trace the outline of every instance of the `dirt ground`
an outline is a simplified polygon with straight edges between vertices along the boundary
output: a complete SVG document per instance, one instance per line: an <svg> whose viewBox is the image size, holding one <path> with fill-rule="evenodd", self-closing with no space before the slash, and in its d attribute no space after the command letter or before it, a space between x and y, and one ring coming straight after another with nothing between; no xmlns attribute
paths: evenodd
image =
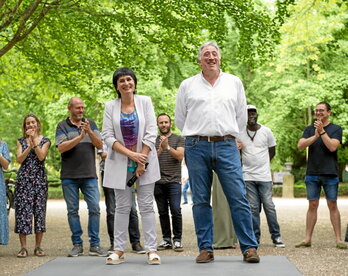
<svg viewBox="0 0 348 276"><path fill-rule="evenodd" d="M271 241L264 215L262 215L262 235L259 253L262 261L262 256L285 256L292 262L303 275L348 275L348 250L340 250L335 248L335 240L325 200L321 199L317 224L315 229L311 248L297 248L293 246L304 238L305 220L307 204L306 199L290 199L274 198L283 239L286 248L275 248ZM5 246L0 246L0 259L1 275L22 275L55 258L65 256L71 248L70 233L67 222L65 202L61 200L49 200L47 216L47 232L44 236L42 247L47 253L47 257L37 257L33 255L34 245L34 235L29 235L28 240L29 257L23 259L15 258L20 248L18 237L13 231L14 225L14 213L11 209L10 218L10 244ZM171 250L160 252L160 256L192 256L192 262L198 254L192 216L191 205L182 205L184 231L183 238L184 252L178 253ZM346 226L348 221L348 198L339 198L338 203L341 214L342 226L342 238L345 233ZM101 244L105 248L109 246L105 220L105 204L101 201L101 228L100 232ZM80 201L80 214L84 231L83 238L85 242L85 252L88 252L87 221L87 210L85 202ZM215 256L241 256L240 249L229 249L225 250L215 250ZM159 223L157 223L159 242L161 237ZM135 254L126 252L130 256Z"/></svg>

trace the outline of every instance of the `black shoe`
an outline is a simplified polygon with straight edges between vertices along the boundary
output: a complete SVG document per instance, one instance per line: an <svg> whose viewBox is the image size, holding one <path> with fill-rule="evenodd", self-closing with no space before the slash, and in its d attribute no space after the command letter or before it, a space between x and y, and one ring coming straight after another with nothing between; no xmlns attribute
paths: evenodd
<svg viewBox="0 0 348 276"><path fill-rule="evenodd" d="M134 253L141 254L145 254L146 252L145 250L140 243L138 243L133 245L132 246L132 252Z"/></svg>
<svg viewBox="0 0 348 276"><path fill-rule="evenodd" d="M158 245L158 248L157 248L159 251L168 249L172 249L172 243L168 241L164 240Z"/></svg>

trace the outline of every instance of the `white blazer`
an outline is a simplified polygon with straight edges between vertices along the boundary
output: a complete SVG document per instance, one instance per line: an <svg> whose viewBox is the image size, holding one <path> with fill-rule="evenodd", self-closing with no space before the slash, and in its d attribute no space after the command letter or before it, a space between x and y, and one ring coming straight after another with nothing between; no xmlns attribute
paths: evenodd
<svg viewBox="0 0 348 276"><path fill-rule="evenodd" d="M123 137L120 124L121 103L121 99L108 101L105 105L102 130L102 136L108 148L107 155L105 162L103 187L106 187L116 189L125 189L126 185L127 169L128 157L113 150L112 145L117 141L124 145ZM149 164L146 171L137 181L137 185L143 185L153 183L160 179L160 171L155 143L157 135L157 130L156 119L151 99L149 97L140 95L134 95L135 107L138 115L139 123L139 127L137 143L137 152L141 152L142 148L142 144L146 144L151 150L148 155L148 160Z"/></svg>

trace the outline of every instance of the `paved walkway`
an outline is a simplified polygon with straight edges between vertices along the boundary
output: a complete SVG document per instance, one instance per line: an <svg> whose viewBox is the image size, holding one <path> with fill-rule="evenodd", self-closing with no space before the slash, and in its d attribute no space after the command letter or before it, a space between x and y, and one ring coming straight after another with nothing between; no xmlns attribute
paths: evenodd
<svg viewBox="0 0 348 276"><path fill-rule="evenodd" d="M348 275L348 251L335 249L335 240L329 217L329 213L324 198L320 203L318 221L315 229L311 248L295 249L294 245L303 239L307 206L307 199L290 199L274 198L283 239L287 248L273 248L264 215L262 219L262 234L259 252L262 261L262 256L285 256L295 265L302 274L307 275ZM49 256L39 258L33 255L34 243L33 234L28 239L29 258L19 259L15 256L20 247L17 235L13 233L14 223L14 213L11 209L10 220L10 244L6 246L0 246L0 259L1 275L21 275L31 271L35 268L57 257L64 257L71 248L70 237L70 231L67 223L65 202L60 200L49 200L48 204L47 225L47 232L44 237L42 246ZM161 256L191 256L192 262L197 254L197 249L192 217L191 205L182 205L183 212L184 228L183 243L186 251L179 253L169 250L161 252ZM348 198L340 198L338 204L341 214L343 236L348 220ZM101 218L101 242L104 247L109 246L105 221L105 204L101 202L102 211ZM215 256L237 256L242 257L239 249L215 250ZM83 229L87 229L87 210L86 205L82 200L80 206L81 219L83 223ZM88 237L84 232L85 249L88 253ZM128 256L137 256L132 253L127 253ZM157 224L159 237L160 233L159 224Z"/></svg>

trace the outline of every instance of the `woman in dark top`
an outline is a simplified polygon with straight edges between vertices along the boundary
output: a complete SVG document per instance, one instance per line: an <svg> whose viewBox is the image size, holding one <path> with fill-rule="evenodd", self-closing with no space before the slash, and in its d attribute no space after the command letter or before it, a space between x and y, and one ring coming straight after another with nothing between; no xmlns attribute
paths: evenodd
<svg viewBox="0 0 348 276"><path fill-rule="evenodd" d="M23 125L23 137L17 140L17 160L21 165L17 177L15 197L15 233L18 233L21 245L21 249L17 255L20 259L28 256L26 240L26 236L32 233L32 221L34 216L35 245L34 254L40 257L45 256L45 252L41 248L41 243L43 234L46 230L45 224L47 196L48 189L47 178L44 163L46 157L51 143L49 139L41 135L41 125L39 120L35 114L29 114L24 118Z"/></svg>

